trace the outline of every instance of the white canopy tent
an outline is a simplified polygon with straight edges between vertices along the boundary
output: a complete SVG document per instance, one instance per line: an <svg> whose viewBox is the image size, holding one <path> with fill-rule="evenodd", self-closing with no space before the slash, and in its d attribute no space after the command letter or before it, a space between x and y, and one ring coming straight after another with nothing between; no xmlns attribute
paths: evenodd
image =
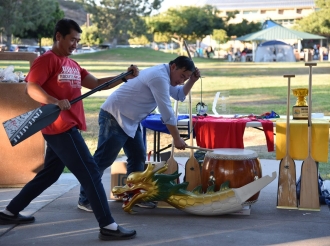
<svg viewBox="0 0 330 246"><path fill-rule="evenodd" d="M259 44L256 50L255 55L255 62L274 62L272 61L281 62L295 62L296 60L292 46L284 42L276 40L271 40L273 41L267 41Z"/></svg>

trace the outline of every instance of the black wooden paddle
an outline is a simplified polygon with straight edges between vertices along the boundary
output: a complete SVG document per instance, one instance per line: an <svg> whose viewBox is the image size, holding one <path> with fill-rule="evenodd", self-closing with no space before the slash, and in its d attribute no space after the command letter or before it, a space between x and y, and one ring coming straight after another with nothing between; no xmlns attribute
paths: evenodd
<svg viewBox="0 0 330 246"><path fill-rule="evenodd" d="M61 110L57 105L53 104L48 104L38 108L15 117L3 122L3 125L10 142L13 147L55 121L59 115ZM129 71L121 74L109 81L102 84L98 86L86 93L70 101L71 105L108 86L133 73L133 69Z"/></svg>

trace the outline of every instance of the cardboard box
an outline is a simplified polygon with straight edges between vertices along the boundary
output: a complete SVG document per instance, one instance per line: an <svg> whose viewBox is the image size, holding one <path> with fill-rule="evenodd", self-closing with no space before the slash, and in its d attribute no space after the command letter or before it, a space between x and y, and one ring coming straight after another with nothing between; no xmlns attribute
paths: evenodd
<svg viewBox="0 0 330 246"><path fill-rule="evenodd" d="M118 200L119 201L123 199L114 196L112 192L112 188L115 186L123 186L126 184L127 174L126 176L127 168L126 170L127 162L125 161L117 161L112 164L110 169L111 175L111 184L110 195L110 199L114 200ZM165 208L173 208L173 207L165 202L161 201L158 202L158 207ZM146 162L146 166L147 168L147 164L151 162L149 161Z"/></svg>
<svg viewBox="0 0 330 246"><path fill-rule="evenodd" d="M40 131L13 147L10 142L4 127L0 126L0 131L0 180L0 188L11 187L23 187L28 182L35 177L35 176L43 167L44 163L45 145L45 141ZM25 91L26 87L26 83L6 83L0 82L0 122L3 122L39 107L41 105L28 96Z"/></svg>
<svg viewBox="0 0 330 246"><path fill-rule="evenodd" d="M126 184L127 174L126 176L127 170L127 162L125 161L115 161L111 166L110 170L111 180L110 199L120 200L122 200L118 198L112 195L112 188L115 186L123 186ZM164 153L160 153L160 157L161 161L167 161L170 155L170 152L162 152ZM150 161L146 161L146 167L149 162L153 163L157 163L156 162Z"/></svg>
<svg viewBox="0 0 330 246"><path fill-rule="evenodd" d="M126 184L127 174L126 176L127 170L127 162L125 161L117 161L112 164L110 169L111 175L111 183L110 198L113 199L117 200L121 200L121 198L115 197L112 193L112 188L115 186L125 186ZM147 167L148 163L151 163L149 162L150 161L146 162L145 168Z"/></svg>
<svg viewBox="0 0 330 246"><path fill-rule="evenodd" d="M117 161L112 164L110 169L111 177L111 184L110 195L110 199L118 200L122 200L117 197L114 196L112 192L112 188L115 186L123 186L126 184L127 174L126 176L127 168L126 169L127 162L125 161Z"/></svg>

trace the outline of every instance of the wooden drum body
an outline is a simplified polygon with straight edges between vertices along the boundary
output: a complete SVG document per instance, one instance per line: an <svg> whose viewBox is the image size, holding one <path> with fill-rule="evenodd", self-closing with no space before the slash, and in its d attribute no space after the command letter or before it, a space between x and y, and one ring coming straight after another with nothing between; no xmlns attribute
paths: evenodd
<svg viewBox="0 0 330 246"><path fill-rule="evenodd" d="M262 177L262 172L260 162L256 152L252 150L240 149L223 148L221 149L216 149L212 152L207 152L203 164L202 171L202 175L201 179L203 192L206 192L208 187L212 185L216 185L214 191L219 191L222 183L229 181L229 188L239 188L247 184L252 182L257 179ZM259 194L259 192L246 201L249 203L252 203L257 201Z"/></svg>

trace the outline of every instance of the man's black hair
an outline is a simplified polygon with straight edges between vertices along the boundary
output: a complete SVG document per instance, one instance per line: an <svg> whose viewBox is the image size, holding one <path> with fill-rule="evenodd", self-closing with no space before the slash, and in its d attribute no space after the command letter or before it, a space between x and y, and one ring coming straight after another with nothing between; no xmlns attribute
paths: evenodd
<svg viewBox="0 0 330 246"><path fill-rule="evenodd" d="M178 69L182 69L182 68L189 71L193 72L195 71L195 67L193 61L188 57L184 56L180 56L178 57L172 61L169 62L169 65L176 64L176 68Z"/></svg>
<svg viewBox="0 0 330 246"><path fill-rule="evenodd" d="M80 27L74 20L66 18L62 18L64 19L59 20L56 25L54 30L53 41L56 42L56 33L58 32L64 37L69 34L70 34L71 30L72 29L73 29L79 33L82 33L82 31Z"/></svg>

